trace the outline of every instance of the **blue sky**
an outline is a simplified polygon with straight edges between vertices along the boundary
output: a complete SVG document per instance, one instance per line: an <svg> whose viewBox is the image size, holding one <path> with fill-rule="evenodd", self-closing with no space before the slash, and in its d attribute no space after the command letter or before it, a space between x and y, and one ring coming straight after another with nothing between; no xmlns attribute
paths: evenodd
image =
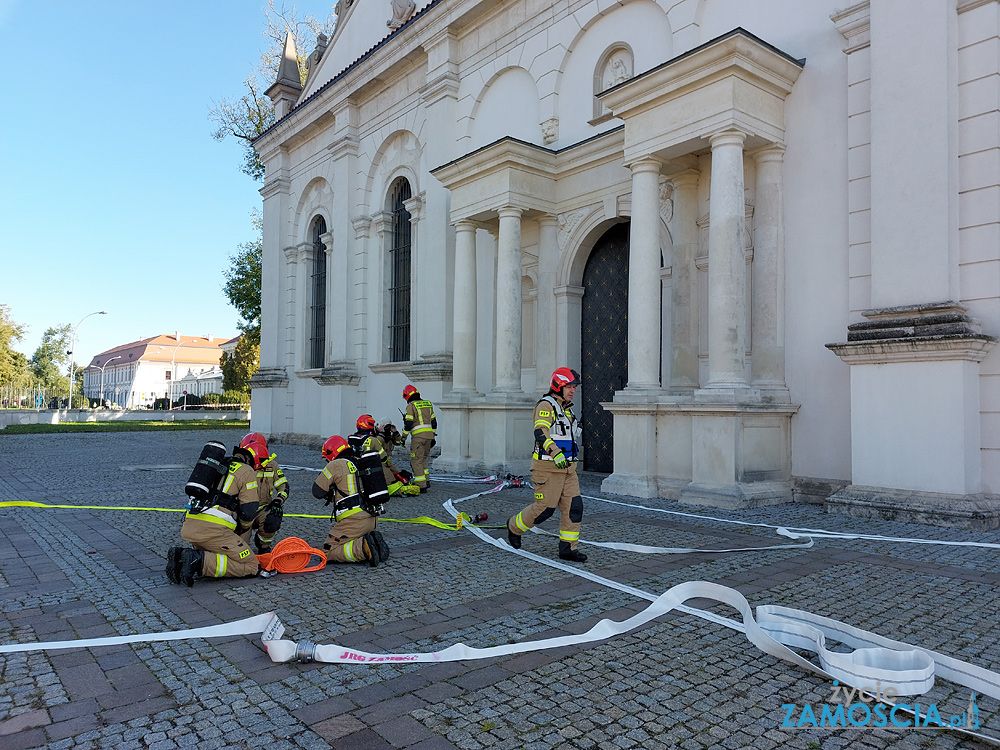
<svg viewBox="0 0 1000 750"><path fill-rule="evenodd" d="M0 34L7 62L0 132L0 303L8 305L13 319L27 327L26 336L14 347L30 357L47 327L77 323L90 312L108 309L108 315L91 317L79 327L76 362L87 362L100 351L144 337L173 332L229 338L237 334L238 316L221 291L230 253L254 236L250 211L260 204L259 185L240 171L241 153L236 141L215 142L207 115L213 99L239 95L242 83L268 45L262 0L210 0L197 4L160 1L0 0ZM297 12L326 16L332 2L298 2Z"/></svg>

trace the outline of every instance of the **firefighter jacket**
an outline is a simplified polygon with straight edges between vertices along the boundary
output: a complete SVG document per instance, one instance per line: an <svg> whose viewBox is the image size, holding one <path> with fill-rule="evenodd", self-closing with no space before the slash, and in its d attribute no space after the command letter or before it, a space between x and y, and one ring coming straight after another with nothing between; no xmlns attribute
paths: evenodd
<svg viewBox="0 0 1000 750"><path fill-rule="evenodd" d="M414 399L408 402L404 418L404 428L402 435L404 439L409 434L434 438L436 434L437 423L432 404L429 400Z"/></svg>
<svg viewBox="0 0 1000 750"><path fill-rule="evenodd" d="M534 458L545 461L551 461L561 452L569 463L578 460L581 438L581 429L571 409L572 404L565 402L557 395L549 393L537 402L533 418L535 441Z"/></svg>
<svg viewBox="0 0 1000 750"><path fill-rule="evenodd" d="M362 498L356 465L348 459L342 458L336 458L327 464L316 479L312 489L313 495L318 498L326 498L334 503L334 512L335 520L339 521L363 511L360 505Z"/></svg>
<svg viewBox="0 0 1000 750"><path fill-rule="evenodd" d="M394 477L399 471L391 458L391 444L387 449L385 439L377 432L373 430L363 430L348 436L347 441L357 456L372 451L377 452L382 465L391 472Z"/></svg>
<svg viewBox="0 0 1000 750"><path fill-rule="evenodd" d="M287 498L290 488L287 480L276 460L276 454L272 454L269 458L262 462L262 468L257 470L259 501L262 506L270 503L276 495L281 504Z"/></svg>
<svg viewBox="0 0 1000 750"><path fill-rule="evenodd" d="M220 525L239 533L241 527L248 528L259 508L258 479L255 470L250 466L237 460L231 460L228 471L223 480L219 493L211 498L216 503L206 508L193 508L186 513L186 518Z"/></svg>

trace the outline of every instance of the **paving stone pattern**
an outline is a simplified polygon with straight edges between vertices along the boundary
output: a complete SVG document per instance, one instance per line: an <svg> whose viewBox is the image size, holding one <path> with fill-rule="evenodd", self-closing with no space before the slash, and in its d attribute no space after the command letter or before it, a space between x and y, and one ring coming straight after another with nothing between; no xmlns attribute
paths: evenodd
<svg viewBox="0 0 1000 750"><path fill-rule="evenodd" d="M976 742L945 730L860 727L782 728L786 704L822 706L832 689L825 681L761 653L735 631L679 612L600 644L456 663L352 665L272 664L254 636L14 653L0 656L0 750L28 748L268 748L401 748L478 750L482 748L872 748L977 747ZM180 513L137 510L2 508L0 512L0 643L92 638L200 627L276 610L291 636L373 651L434 651L458 642L481 647L585 631L603 617L623 619L645 608L645 600L487 546L470 533L382 520L393 558L375 570L362 565L332 565L319 572L262 579L199 581L192 589L168 584L163 572L166 548L179 543ZM754 604L779 604L804 609L997 670L1000 666L1000 556L993 549L818 538L813 547L732 553L638 554L585 545L589 571L655 594L687 580L712 581L737 588ZM163 467L191 465L207 439L236 443L241 433L224 429L200 432L0 436L0 501L24 500L55 504L181 509L188 470ZM968 532L823 514L821 506L796 504L743 512L719 511L631 498L614 499L717 519L672 515L587 499L583 539L703 549L791 544L769 528L732 525L724 520L903 537L1000 543L1000 532ZM328 510L311 497L312 471L288 471L292 492L280 536L300 536L318 547L330 524ZM441 503L488 489L486 485L433 482L429 494L390 501L388 518L402 519L425 515L451 522ZM500 524L531 501L530 488L511 488L463 502L458 508ZM940 679L921 704L936 703L942 716L962 713L969 691ZM320 468L319 454L300 446L274 445L283 464ZM1000 708L992 698L977 696L983 732L1000 738ZM557 539L529 533L524 549L555 557ZM582 477L585 495L599 496L600 476ZM700 603L720 615L734 616L724 605Z"/></svg>

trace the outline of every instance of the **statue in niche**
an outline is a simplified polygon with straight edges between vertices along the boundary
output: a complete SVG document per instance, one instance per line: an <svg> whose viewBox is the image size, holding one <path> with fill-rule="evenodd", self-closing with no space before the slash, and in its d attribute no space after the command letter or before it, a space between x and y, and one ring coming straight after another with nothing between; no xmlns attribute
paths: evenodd
<svg viewBox="0 0 1000 750"><path fill-rule="evenodd" d="M391 19L387 21L387 25L390 29L395 30L399 28L408 21L413 14L416 6L414 0L391 0L391 5L393 14Z"/></svg>
<svg viewBox="0 0 1000 750"><path fill-rule="evenodd" d="M626 50L622 49L614 52L607 60L602 78L604 90L609 89L627 80L632 77L632 61L630 53Z"/></svg>

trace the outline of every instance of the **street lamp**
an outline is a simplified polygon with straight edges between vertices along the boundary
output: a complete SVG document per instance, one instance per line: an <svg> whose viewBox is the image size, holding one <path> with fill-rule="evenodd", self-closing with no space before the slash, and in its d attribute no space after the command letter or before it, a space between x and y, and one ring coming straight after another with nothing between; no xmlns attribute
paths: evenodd
<svg viewBox="0 0 1000 750"><path fill-rule="evenodd" d="M69 395L67 405L67 411L72 408L72 393L74 384L73 380L74 376L74 359L76 338L77 330L84 320L94 315L102 315L107 314L107 311L95 311L83 317L74 328L71 343L71 348L68 353L70 354L69 383Z"/></svg>
<svg viewBox="0 0 1000 750"><path fill-rule="evenodd" d="M192 339L185 341L179 341L179 343L173 347L172 359L171 362L172 366L171 373L171 381L169 393L168 403L167 407L169 412L172 408L174 384L176 383L176 364L175 360L177 349L185 343L196 343L199 339Z"/></svg>
<svg viewBox="0 0 1000 750"><path fill-rule="evenodd" d="M100 391L101 395L101 407L104 408L105 394L104 388L105 378L105 368L110 361L117 359L121 359L123 357L120 355L107 359L104 365L100 367L102 375L101 378L101 387Z"/></svg>

